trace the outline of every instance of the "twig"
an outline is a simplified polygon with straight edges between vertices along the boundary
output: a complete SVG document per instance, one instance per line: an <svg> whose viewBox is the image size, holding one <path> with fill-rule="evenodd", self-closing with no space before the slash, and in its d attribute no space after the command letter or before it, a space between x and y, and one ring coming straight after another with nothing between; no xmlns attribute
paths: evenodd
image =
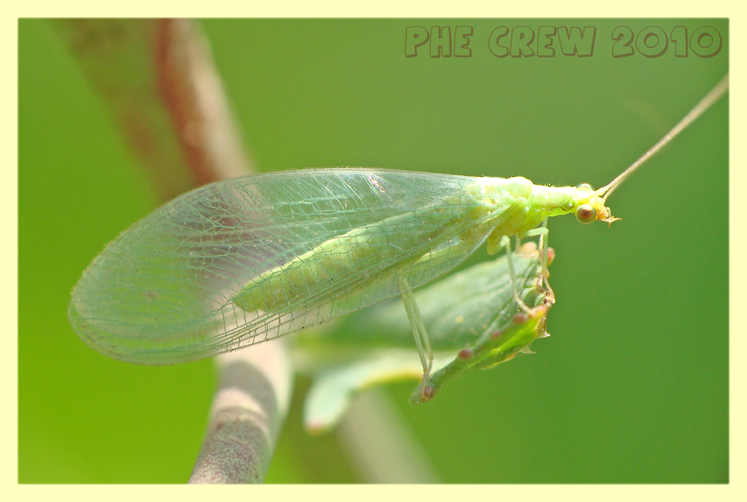
<svg viewBox="0 0 747 502"><path fill-rule="evenodd" d="M199 26L190 20L56 20L52 23L75 57L88 78L118 122L125 137L150 175L161 199L166 201L200 184L251 173L250 165L245 155L221 85ZM266 344L217 358L221 372L221 386L214 400L208 432L190 482L261 482L267 470L280 426L287 411L291 386L291 372L283 344Z"/></svg>
<svg viewBox="0 0 747 502"><path fill-rule="evenodd" d="M220 385L213 402L208 429L193 472L189 483L261 483L267 471L283 418L287 412L290 396L290 364L280 339L217 357L221 380Z"/></svg>

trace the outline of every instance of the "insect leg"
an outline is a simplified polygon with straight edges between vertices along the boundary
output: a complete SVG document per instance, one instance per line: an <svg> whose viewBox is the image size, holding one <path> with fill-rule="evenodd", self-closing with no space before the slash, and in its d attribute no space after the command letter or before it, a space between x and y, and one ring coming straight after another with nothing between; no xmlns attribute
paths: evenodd
<svg viewBox="0 0 747 502"><path fill-rule="evenodd" d="M429 338L416 302L413 294L406 279L400 275L398 278L398 283L404 305L412 330L423 368L423 376L421 388L421 396L424 401L429 399L426 393L426 384L430 376L433 360L433 354Z"/></svg>
<svg viewBox="0 0 747 502"><path fill-rule="evenodd" d="M498 247L506 250L506 260L509 271L513 296L515 301L523 311L529 314L533 311L528 307L524 301L519 296L517 286L517 279L512 259L513 252L511 248L511 241L509 236L502 236Z"/></svg>
<svg viewBox="0 0 747 502"><path fill-rule="evenodd" d="M548 221L546 219L542 224L542 226L528 231L522 234L522 237L530 237L540 235L539 245L542 269L541 280L544 284L544 288L546 292L546 296L552 304L555 300L554 293L548 281L549 272L548 269L548 245L549 231L546 226ZM540 285L538 281L538 288Z"/></svg>

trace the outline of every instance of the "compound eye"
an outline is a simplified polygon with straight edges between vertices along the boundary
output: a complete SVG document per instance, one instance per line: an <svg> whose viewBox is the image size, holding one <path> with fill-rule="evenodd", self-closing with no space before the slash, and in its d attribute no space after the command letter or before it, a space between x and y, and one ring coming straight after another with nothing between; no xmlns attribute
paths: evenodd
<svg viewBox="0 0 747 502"><path fill-rule="evenodd" d="M584 204L579 206L576 210L575 214L578 220L582 223L588 224L595 221L597 213L594 207L590 204Z"/></svg>
<svg viewBox="0 0 747 502"><path fill-rule="evenodd" d="M593 188L590 184L586 183L582 183L577 185L577 188L583 188L591 190L593 190Z"/></svg>

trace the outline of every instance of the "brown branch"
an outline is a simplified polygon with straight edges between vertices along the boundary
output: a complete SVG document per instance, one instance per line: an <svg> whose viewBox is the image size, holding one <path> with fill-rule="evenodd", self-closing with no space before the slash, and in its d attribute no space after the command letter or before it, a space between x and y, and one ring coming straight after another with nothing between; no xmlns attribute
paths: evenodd
<svg viewBox="0 0 747 502"><path fill-rule="evenodd" d="M126 140L148 172L161 199L166 201L200 184L249 173L249 163L245 155L218 76L214 68L207 45L198 25L188 20L89 20L56 20L52 22L106 106L116 119ZM214 401L208 431L190 483L216 483L261 482L267 470L281 424L287 411L291 386L291 371L283 344L267 343L217 358L221 373L221 385Z"/></svg>
<svg viewBox="0 0 747 502"><path fill-rule="evenodd" d="M251 164L244 152L237 129L203 35L196 23L187 20L75 19L51 20L52 25L68 47L88 80L118 124L124 137L151 179L160 199L167 201L201 184L252 173Z"/></svg>
<svg viewBox="0 0 747 502"><path fill-rule="evenodd" d="M281 426L290 401L291 375L290 363L280 339L246 349L222 355L217 358L221 381L212 406L207 433L190 480L190 484L262 482L267 471Z"/></svg>
<svg viewBox="0 0 747 502"><path fill-rule="evenodd" d="M218 75L213 66L206 40L196 24L187 20L164 19L156 22L156 36L155 61L157 84L184 154L187 165L197 183L201 185L215 181L248 174L250 170Z"/></svg>

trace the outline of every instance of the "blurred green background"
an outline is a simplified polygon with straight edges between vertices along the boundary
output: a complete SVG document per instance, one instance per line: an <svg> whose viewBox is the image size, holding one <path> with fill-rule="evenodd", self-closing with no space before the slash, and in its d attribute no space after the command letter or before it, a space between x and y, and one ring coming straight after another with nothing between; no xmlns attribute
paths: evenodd
<svg viewBox="0 0 747 502"><path fill-rule="evenodd" d="M212 20L202 22L248 145L261 171L350 165L474 175L523 176L543 185L605 184L667 132L728 70L728 23L724 20L438 20ZM609 198L609 205L622 222L582 226L570 217L551 220L550 244L557 252L550 279L558 299L547 321L552 337L534 343L535 354L485 372L473 372L448 385L433 403L413 408L407 403L413 381L385 387L445 483L725 483L728 479L728 99L723 99ZM105 244L158 205L154 190L72 58L45 20L21 20L19 42L19 482L24 483L182 483L187 481L201 444L216 378L211 361L156 368L135 366L105 358L82 343L68 324L66 313L72 287ZM267 482L356 482L357 478L335 434L313 439L301 431L296 395ZM489 33L498 26L594 26L597 35L593 57L495 58L488 49ZM612 57L612 31L626 25L635 33L655 25L667 32L684 25L690 35L701 26L714 26L723 38L724 48L714 58L676 57L673 44L660 58ZM431 58L423 46L418 57L405 58L405 28L415 26L473 26L470 58ZM471 262L487 259L480 249Z"/></svg>

